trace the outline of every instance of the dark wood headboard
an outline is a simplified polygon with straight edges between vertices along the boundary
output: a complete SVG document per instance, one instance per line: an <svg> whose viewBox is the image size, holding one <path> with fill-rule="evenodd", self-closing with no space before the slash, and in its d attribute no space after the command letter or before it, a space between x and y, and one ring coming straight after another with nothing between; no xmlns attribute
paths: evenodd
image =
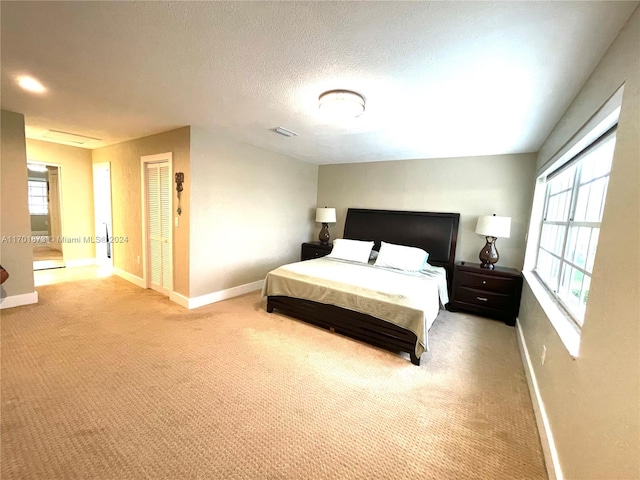
<svg viewBox="0 0 640 480"><path fill-rule="evenodd" d="M349 208L347 213L343 238L347 239L375 241L374 249L379 250L381 241L397 244L421 248L429 253L428 262L432 265L446 268L450 294L454 266L460 213L447 213L377 210Z"/></svg>

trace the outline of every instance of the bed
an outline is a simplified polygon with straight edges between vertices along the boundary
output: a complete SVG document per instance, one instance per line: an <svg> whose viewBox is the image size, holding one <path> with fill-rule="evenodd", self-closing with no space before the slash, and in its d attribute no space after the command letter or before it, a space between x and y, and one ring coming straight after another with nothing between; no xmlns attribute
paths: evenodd
<svg viewBox="0 0 640 480"><path fill-rule="evenodd" d="M375 297L368 285L350 285L349 281L356 268L367 269L365 275L373 283L375 277L396 287L394 292L376 292L396 299L399 290L416 288L405 274L367 265L357 267L346 262L324 258L284 266L270 272L265 280L263 295L267 297L267 312L275 311L388 350L409 353L412 364L419 365L421 353L428 348L428 331L439 311L438 299L450 294L460 214L360 209L350 208L347 213L343 238L374 242L374 250L379 251L382 242L421 248L429 253L428 263L432 266L433 286L425 286L424 312L421 300L402 300L390 307L388 302ZM330 271L328 263L333 261L331 269L337 269L341 285L330 284L326 272ZM421 316L416 317L416 310L421 310ZM433 288L436 288L434 308Z"/></svg>

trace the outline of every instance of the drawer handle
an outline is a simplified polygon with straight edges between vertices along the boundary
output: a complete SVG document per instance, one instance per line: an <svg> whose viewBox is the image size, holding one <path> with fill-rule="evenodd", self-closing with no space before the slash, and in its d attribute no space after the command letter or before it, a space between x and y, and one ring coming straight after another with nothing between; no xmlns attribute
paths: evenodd
<svg viewBox="0 0 640 480"><path fill-rule="evenodd" d="M476 297L478 301L479 300L485 302L489 301L488 300L488 298L482 297Z"/></svg>
<svg viewBox="0 0 640 480"><path fill-rule="evenodd" d="M483 280L482 283L484 285L486 285L486 281Z"/></svg>

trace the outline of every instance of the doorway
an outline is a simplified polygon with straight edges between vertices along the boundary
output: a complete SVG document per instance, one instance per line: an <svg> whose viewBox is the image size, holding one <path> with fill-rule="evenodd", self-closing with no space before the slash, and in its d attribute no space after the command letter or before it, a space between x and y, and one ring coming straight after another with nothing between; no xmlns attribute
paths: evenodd
<svg viewBox="0 0 640 480"><path fill-rule="evenodd" d="M29 161L27 165L28 169L28 196L31 227L31 235L33 255L33 270L41 270L65 267L63 248L61 211L60 166L58 165Z"/></svg>
<svg viewBox="0 0 640 480"><path fill-rule="evenodd" d="M172 210L172 153L167 153L141 157L142 173L142 187L143 197L142 201L143 221L143 277L145 286L167 295L171 293L173 287Z"/></svg>

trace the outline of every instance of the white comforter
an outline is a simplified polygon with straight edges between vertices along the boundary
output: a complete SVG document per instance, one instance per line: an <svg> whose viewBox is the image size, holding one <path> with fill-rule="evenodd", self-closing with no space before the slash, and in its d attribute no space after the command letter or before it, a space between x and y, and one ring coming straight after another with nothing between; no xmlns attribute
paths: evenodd
<svg viewBox="0 0 640 480"><path fill-rule="evenodd" d="M263 296L285 296L304 299L340 307L370 315L390 322L414 332L418 338L415 354L419 357L428 347L428 331L438 314L441 305L448 303L446 272L444 268L428 266L426 270L421 272L407 272L324 257L318 259L284 265L268 273L262 292Z"/></svg>

